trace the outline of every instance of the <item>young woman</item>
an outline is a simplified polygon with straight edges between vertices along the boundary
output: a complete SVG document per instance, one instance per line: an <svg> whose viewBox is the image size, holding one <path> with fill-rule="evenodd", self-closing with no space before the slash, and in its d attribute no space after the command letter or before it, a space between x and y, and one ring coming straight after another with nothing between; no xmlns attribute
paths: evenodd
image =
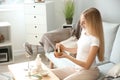
<svg viewBox="0 0 120 80"><path fill-rule="evenodd" d="M60 47L60 48L62 51L62 56L57 57L60 58L66 58L70 60L76 64L75 67L69 67L53 69L52 71L62 80L97 80L97 79L99 75L99 68L98 70L96 62L95 60L96 56L98 57L99 61L103 61L104 59L104 39L103 32L102 21L100 13L96 8L90 8L86 10L81 14L80 19L80 25L82 29L81 35L77 43L77 48L67 48L63 46L64 45L58 43L56 44L56 48ZM64 51L68 51L72 53L77 53L75 58L65 53L64 52Z"/></svg>

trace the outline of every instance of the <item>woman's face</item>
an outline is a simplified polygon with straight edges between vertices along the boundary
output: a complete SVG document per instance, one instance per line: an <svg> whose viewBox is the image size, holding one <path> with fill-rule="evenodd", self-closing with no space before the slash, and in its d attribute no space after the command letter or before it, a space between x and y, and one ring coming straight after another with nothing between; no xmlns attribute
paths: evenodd
<svg viewBox="0 0 120 80"><path fill-rule="evenodd" d="M86 23L84 15L81 15L80 20L80 25L83 29L84 27L85 29Z"/></svg>

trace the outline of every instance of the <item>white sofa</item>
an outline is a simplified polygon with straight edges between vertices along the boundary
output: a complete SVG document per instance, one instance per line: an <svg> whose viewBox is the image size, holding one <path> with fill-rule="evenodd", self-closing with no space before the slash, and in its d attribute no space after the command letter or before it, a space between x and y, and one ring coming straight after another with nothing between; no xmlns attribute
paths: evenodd
<svg viewBox="0 0 120 80"><path fill-rule="evenodd" d="M99 68L101 73L105 75L107 74L105 73L109 73L108 72L115 64L120 63L120 25L116 23L113 23L103 22L104 35L105 41L105 61L101 63L97 60L97 57L96 59L98 64L98 68ZM54 52L52 51L46 51L46 52L45 54L48 59L57 67L71 66L75 66L73 65L75 64L67 59L63 58L64 59L55 58L54 56ZM51 32L45 33L51 35L55 32L53 31ZM99 80L103 80L101 77ZM116 80L120 80L120 78L119 78ZM60 37L60 33L58 36Z"/></svg>

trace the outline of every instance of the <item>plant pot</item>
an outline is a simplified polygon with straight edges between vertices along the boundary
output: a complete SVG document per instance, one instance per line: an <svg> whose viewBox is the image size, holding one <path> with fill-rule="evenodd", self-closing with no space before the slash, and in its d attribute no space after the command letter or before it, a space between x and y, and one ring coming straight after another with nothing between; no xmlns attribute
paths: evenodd
<svg viewBox="0 0 120 80"><path fill-rule="evenodd" d="M73 18L68 18L70 19L66 19L66 23L68 24L72 24Z"/></svg>

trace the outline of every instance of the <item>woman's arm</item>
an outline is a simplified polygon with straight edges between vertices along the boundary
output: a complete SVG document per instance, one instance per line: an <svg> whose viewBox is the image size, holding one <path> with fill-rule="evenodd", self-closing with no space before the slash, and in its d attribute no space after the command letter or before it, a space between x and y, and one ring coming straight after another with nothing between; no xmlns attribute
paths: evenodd
<svg viewBox="0 0 120 80"><path fill-rule="evenodd" d="M77 52L77 48L65 48L64 51L67 51L73 54L76 54Z"/></svg>
<svg viewBox="0 0 120 80"><path fill-rule="evenodd" d="M86 61L87 62L85 62L78 60L75 58L66 54L64 54L60 57L64 57L67 58L78 65L84 67L85 69L89 69L95 59L96 55L98 51L98 47L96 46L92 46L90 49L88 57Z"/></svg>

